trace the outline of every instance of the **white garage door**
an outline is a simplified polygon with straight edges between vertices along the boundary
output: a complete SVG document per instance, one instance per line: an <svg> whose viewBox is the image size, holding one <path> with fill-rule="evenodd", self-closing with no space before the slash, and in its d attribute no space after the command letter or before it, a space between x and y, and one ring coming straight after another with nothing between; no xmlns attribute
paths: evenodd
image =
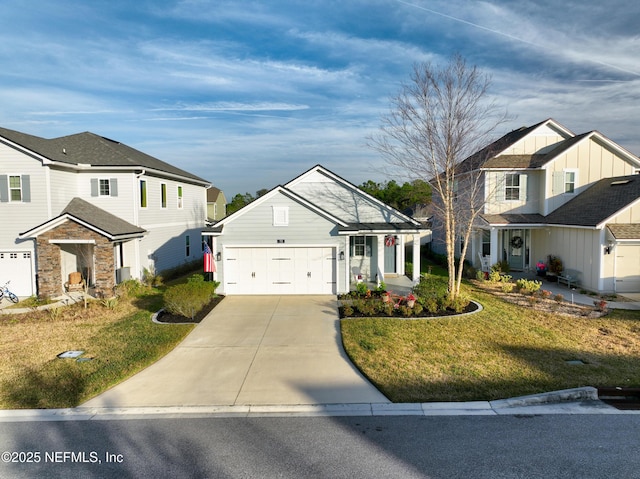
<svg viewBox="0 0 640 479"><path fill-rule="evenodd" d="M616 292L622 293L627 292L640 292L640 245L617 245L615 249L616 259Z"/></svg>
<svg viewBox="0 0 640 479"><path fill-rule="evenodd" d="M33 284L32 278L34 274L33 265L32 253L28 251L0 251L0 286L4 285L7 281L10 281L9 289L19 297L28 297L34 295Z"/></svg>
<svg viewBox="0 0 640 479"><path fill-rule="evenodd" d="M336 294L336 275L335 248L329 247L255 247L249 248L235 247L225 249L224 270L225 294Z"/></svg>

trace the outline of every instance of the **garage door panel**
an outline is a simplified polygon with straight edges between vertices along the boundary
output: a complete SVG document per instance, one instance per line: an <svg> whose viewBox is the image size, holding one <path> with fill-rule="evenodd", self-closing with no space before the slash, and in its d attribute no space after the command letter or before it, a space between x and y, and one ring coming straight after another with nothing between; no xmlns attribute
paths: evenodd
<svg viewBox="0 0 640 479"><path fill-rule="evenodd" d="M4 285L7 281L10 281L9 289L20 297L27 297L35 294L33 283L34 267L32 253L29 251L0 251L0 286Z"/></svg>
<svg viewBox="0 0 640 479"><path fill-rule="evenodd" d="M329 247L291 247L281 248L258 247L254 248L228 248L227 259L225 263L225 281L225 293L230 294L334 294L336 290L335 257L335 248Z"/></svg>
<svg viewBox="0 0 640 479"><path fill-rule="evenodd" d="M620 293L629 292L640 292L640 245L617 245L615 250L616 252L616 291Z"/></svg>

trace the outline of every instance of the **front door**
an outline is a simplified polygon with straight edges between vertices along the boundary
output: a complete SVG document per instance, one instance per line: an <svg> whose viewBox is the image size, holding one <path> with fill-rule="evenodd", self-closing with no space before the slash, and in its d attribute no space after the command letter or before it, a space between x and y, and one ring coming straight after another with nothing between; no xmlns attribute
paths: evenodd
<svg viewBox="0 0 640 479"><path fill-rule="evenodd" d="M504 259L508 261L510 269L518 271L524 270L528 262L527 253L528 250L527 237L528 230L518 229L512 230L505 230L503 240L503 250L506 254Z"/></svg>
<svg viewBox="0 0 640 479"><path fill-rule="evenodd" d="M391 236L385 237L384 258L384 273L396 273L396 246L397 248L395 237Z"/></svg>

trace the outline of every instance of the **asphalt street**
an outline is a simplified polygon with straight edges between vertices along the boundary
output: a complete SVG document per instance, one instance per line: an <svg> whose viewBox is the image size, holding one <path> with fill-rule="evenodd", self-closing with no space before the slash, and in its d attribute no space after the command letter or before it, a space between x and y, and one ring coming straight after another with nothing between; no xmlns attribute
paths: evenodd
<svg viewBox="0 0 640 479"><path fill-rule="evenodd" d="M348 417L165 418L95 421L5 422L0 430L1 455L0 478L104 477L133 478L373 478L565 478L640 477L640 415L565 415Z"/></svg>

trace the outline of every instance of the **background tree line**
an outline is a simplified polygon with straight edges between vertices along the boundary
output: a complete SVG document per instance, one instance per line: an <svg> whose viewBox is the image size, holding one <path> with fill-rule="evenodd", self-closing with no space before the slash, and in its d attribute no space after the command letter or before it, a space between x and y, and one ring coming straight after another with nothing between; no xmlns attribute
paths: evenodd
<svg viewBox="0 0 640 479"><path fill-rule="evenodd" d="M406 182L401 185L392 180L381 183L377 183L372 180L368 180L357 187L379 200L397 209L402 211L410 208L415 211L427 206L431 201L431 189L428 183L422 180L415 180L411 182ZM259 190L253 195L247 192L243 194L239 193L232 198L231 202L227 204L227 214L231 214L270 191L264 188Z"/></svg>

